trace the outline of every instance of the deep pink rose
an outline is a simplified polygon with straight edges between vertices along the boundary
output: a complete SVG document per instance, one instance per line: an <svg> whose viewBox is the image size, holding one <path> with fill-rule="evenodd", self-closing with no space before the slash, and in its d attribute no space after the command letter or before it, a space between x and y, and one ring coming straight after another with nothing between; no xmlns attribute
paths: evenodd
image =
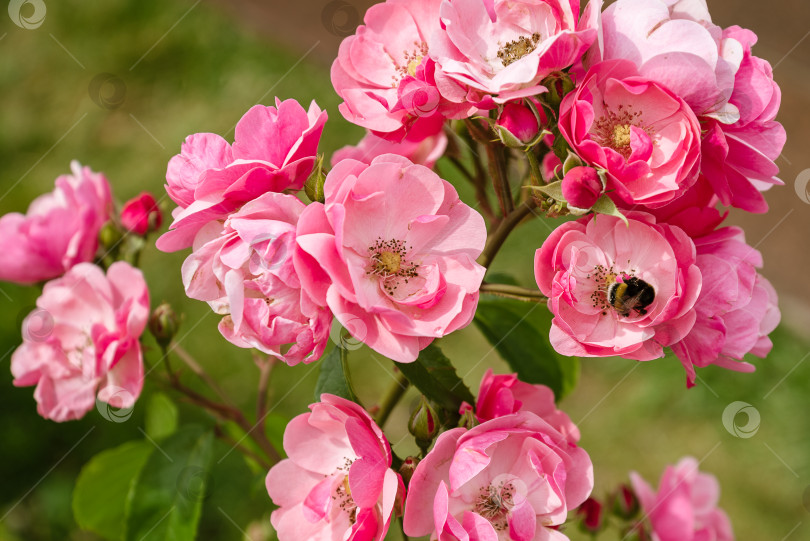
<svg viewBox="0 0 810 541"><path fill-rule="evenodd" d="M728 103L735 83L734 78L742 59L742 46L739 41L724 34L719 26L713 25L705 0L620 0L606 8L602 16L602 60L624 59L634 63L643 77L659 83L690 105L697 116L708 115L725 122L733 122L740 116L737 107ZM595 46L591 53L595 60L599 60L599 52Z"/></svg>
<svg viewBox="0 0 810 541"><path fill-rule="evenodd" d="M147 192L143 192L138 196L126 202L121 211L121 223L126 230L142 236L149 232L157 230L162 223L162 214L153 195Z"/></svg>
<svg viewBox="0 0 810 541"><path fill-rule="evenodd" d="M481 382L475 408L476 419L481 422L523 411L528 411L542 418L573 443L579 442L580 434L578 428L572 423L568 415L556 407L553 390L544 385L524 383L518 379L516 374L502 375L493 375L492 369L488 369Z"/></svg>
<svg viewBox="0 0 810 541"><path fill-rule="evenodd" d="M139 395L143 382L143 361L139 339L145 328L149 315L149 297L146 284L140 271L122 261L111 264L106 274L98 267L90 263L79 263L62 277L48 282L37 302L37 308L28 315L23 324L23 343L13 354L11 363L14 385L19 387L36 385L34 396L38 404L38 414L58 422L81 418L93 407L97 398L115 408L131 408Z"/></svg>
<svg viewBox="0 0 810 541"><path fill-rule="evenodd" d="M702 283L692 240L680 228L657 222L651 214L630 211L627 215L629 226L617 217L600 215L596 218L590 215L558 227L535 254L535 275L539 288L549 299L549 307L554 316L550 333L551 342L556 351L564 355L597 357L618 355L628 359L649 360L664 356L663 347L672 345L685 337L694 324L696 317L695 305Z"/></svg>
<svg viewBox="0 0 810 541"><path fill-rule="evenodd" d="M625 61L609 61L593 66L575 91L568 94L561 104L559 126L562 135L580 157L590 165L600 167L607 171L607 189L615 201L626 205L643 204L652 206L667 203L681 194L696 181L699 172L701 135L698 119L686 103L664 87L640 76L632 63Z"/></svg>
<svg viewBox="0 0 810 541"><path fill-rule="evenodd" d="M596 39L601 0L591 1L580 17L580 0L444 0L440 6L441 27L430 36L429 55L438 63L437 82L440 91L447 100L459 103L470 103L481 108L492 108L494 104L541 93L547 90L539 83L549 74L573 65Z"/></svg>
<svg viewBox="0 0 810 541"><path fill-rule="evenodd" d="M89 167L82 167L76 160L71 165L72 174L59 176L56 180L54 191L40 196L31 203L26 215L10 213L0 217L0 280L26 284L34 283L58 277L78 263L92 261L98 249L98 234L102 227L110 218L112 207L109 183L103 174L92 172Z"/></svg>
<svg viewBox="0 0 810 541"><path fill-rule="evenodd" d="M641 505L642 509L652 526L654 541L733 541L734 537L730 522L725 512L717 507L721 488L713 475L699 472L697 459L685 457L676 466L668 466L661 477L657 494L651 486L635 472L630 473L632 485Z"/></svg>
<svg viewBox="0 0 810 541"><path fill-rule="evenodd" d="M347 120L375 132L380 136L399 143L406 134L417 140L436 133L446 117L463 118L470 115L476 108L449 103L442 99L436 86L434 61L429 59L427 41L430 35L439 29L439 6L442 0L388 0L373 6L366 12L363 25L359 26L355 34L344 39L331 69L331 79L337 93L344 101L338 109Z"/></svg>
<svg viewBox="0 0 810 541"><path fill-rule="evenodd" d="M469 430L458 428L440 434L434 447L418 465L410 482L405 506L404 531L408 536L417 537L431 534L433 539L456 539L485 540L509 539L514 541L553 540L567 540L566 536L551 527L566 522L568 512L583 503L591 493L593 486L592 464L586 452L572 443L548 423L532 413L524 411L485 422Z"/></svg>
<svg viewBox="0 0 810 541"><path fill-rule="evenodd" d="M495 130L503 143L512 148L520 148L534 141L538 136L540 129L539 119L537 114L521 100L515 100L505 104L502 109L495 124Z"/></svg>
<svg viewBox="0 0 810 541"><path fill-rule="evenodd" d="M211 222L200 230L195 239L193 252L183 264L182 273L187 295L192 298L208 302L214 311L225 316L218 326L224 337L239 347L254 348L276 357L289 365L313 362L320 358L328 340L332 317L328 310L314 304L303 289L293 266L296 225L305 205L294 196L269 192L246 204L223 222Z"/></svg>
<svg viewBox="0 0 810 541"><path fill-rule="evenodd" d="M705 177L699 176L698 181L681 196L667 204L656 208L644 207L639 209L654 215L658 222L663 222L682 228L692 239L704 236L714 231L723 221L729 212L721 212L717 209L718 199L711 185Z"/></svg>
<svg viewBox="0 0 810 541"><path fill-rule="evenodd" d="M324 187L325 204L313 203L302 213L297 232L296 268L304 288L318 303L329 306L335 316L353 335L376 351L398 362L412 362L431 341L470 324L478 302L478 291L486 269L474 262L483 249L486 237L485 223L481 215L460 200L456 190L427 167L414 164L402 156L387 154L374 159L370 165L347 159L338 163L327 176Z"/></svg>
<svg viewBox="0 0 810 541"><path fill-rule="evenodd" d="M299 191L313 169L320 137L328 115L313 102L307 112L296 100L276 101L276 107L254 106L244 115L235 128L234 144L230 145L218 135L206 133L193 135L187 138L180 154L172 158L167 169L167 193L179 206L173 213L174 220L169 231L158 239L157 246L161 251L172 252L190 247L198 231L209 222L223 219L247 202L267 192Z"/></svg>
<svg viewBox="0 0 810 541"><path fill-rule="evenodd" d="M344 147L336 151L332 157L332 166L345 159L352 159L369 164L376 158L384 154L396 154L406 157L414 163L433 168L437 160L442 157L447 147L448 139L442 130L421 140L411 140L408 136L400 143L394 143L368 132L357 145Z"/></svg>
<svg viewBox="0 0 810 541"><path fill-rule="evenodd" d="M280 507L271 514L271 521L281 541L328 540L379 541L384 538L395 510L400 509L404 491L400 476L391 469L392 455L387 439L368 414L357 404L333 395L323 394L320 402L310 405L311 412L297 416L287 425L284 435L284 448L288 457L271 468L266 477L266 488L274 503Z"/></svg>
<svg viewBox="0 0 810 541"><path fill-rule="evenodd" d="M586 211L594 205L602 194L604 188L601 178L595 169L588 167L579 166L570 169L563 179L561 185L561 190L569 207L576 211Z"/></svg>
<svg viewBox="0 0 810 541"><path fill-rule="evenodd" d="M696 377L695 367L704 367L713 364L736 371L749 372L754 370L754 366L741 360L748 353L764 358L771 351L772 343L768 336L777 326L780 320L780 312L777 306L777 295L770 283L755 270L763 264L760 252L746 244L743 231L736 227L725 227L703 237L694 239L697 250L697 265L701 272L704 285L696 304L697 319L695 325L686 337L671 347L687 371L689 385L693 385Z"/></svg>
<svg viewBox="0 0 810 541"><path fill-rule="evenodd" d="M780 172L775 162L781 153L786 140L785 130L781 124L775 121L781 102L781 90L773 79L772 68L768 62L751 54L751 48L758 39L753 32L737 27L731 27L723 31L724 36L742 43L744 50L743 60L736 74L733 93L729 102L739 109L740 120L730 125L711 120L707 122L703 145L703 170L723 204L752 212L763 213L769 208L760 192L784 183L775 176Z"/></svg>

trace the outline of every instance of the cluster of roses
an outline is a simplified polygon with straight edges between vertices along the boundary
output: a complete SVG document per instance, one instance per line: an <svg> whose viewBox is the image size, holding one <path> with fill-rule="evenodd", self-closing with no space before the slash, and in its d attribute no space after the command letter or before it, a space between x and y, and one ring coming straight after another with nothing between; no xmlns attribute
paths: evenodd
<svg viewBox="0 0 810 541"><path fill-rule="evenodd" d="M568 520L568 512L576 509L583 529L595 535L606 527L606 504L590 497L593 486L593 466L587 453L577 445L581 434L566 414L555 407L553 392L545 386L524 384L514 375L493 375L490 369L484 376L474 408L465 403L462 410L467 420L465 426L444 431L421 461L410 456L392 469L393 457L388 440L369 414L355 403L327 393L305 413L291 420L284 434L284 447L288 456L270 470L266 479L267 491L279 508L272 513L272 523L281 539L353 539L359 541L381 541L395 516L402 516L404 533L412 537L430 536L437 541L567 540L560 527ZM625 539L668 541L707 539L734 541L728 516L717 505L720 489L714 476L699 472L696 460L686 457L676 466L666 469L657 494L637 473L631 473L632 488L623 485L609 500L614 514L624 522Z"/></svg>
<svg viewBox="0 0 810 541"><path fill-rule="evenodd" d="M36 385L35 397L40 415L58 422L83 417L94 405L97 399L115 408L132 408L143 386L143 364L140 340L149 316L149 294L141 271L124 260L105 264L124 240L124 234L142 237L160 226L161 216L153 197L145 193L127 202L118 214L114 212L111 191L107 179L74 161L71 165L72 174L57 177L54 192L42 195L32 202L26 214L10 213L0 217L0 280L28 285L46 282L33 310L22 323L23 344L12 355L11 369L16 387ZM99 239L104 229L109 240L100 250ZM106 274L100 265L107 266Z"/></svg>

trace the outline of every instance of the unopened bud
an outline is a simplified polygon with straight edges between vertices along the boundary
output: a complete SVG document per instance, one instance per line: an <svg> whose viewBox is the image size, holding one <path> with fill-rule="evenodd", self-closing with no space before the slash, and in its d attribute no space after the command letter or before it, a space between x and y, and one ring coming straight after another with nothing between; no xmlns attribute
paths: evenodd
<svg viewBox="0 0 810 541"><path fill-rule="evenodd" d="M120 244L123 235L119 227L115 225L111 220L103 226L99 233L99 243L104 253L109 253Z"/></svg>
<svg viewBox="0 0 810 541"><path fill-rule="evenodd" d="M587 533L595 534L602 530L605 524L603 507L600 502L593 498L588 498L576 511L577 516L580 520L580 528Z"/></svg>
<svg viewBox="0 0 810 541"><path fill-rule="evenodd" d="M122 226L128 231L141 236L145 236L149 233L158 230L162 223L162 213L153 195L147 192L143 192L138 196L126 202L122 208L120 217Z"/></svg>
<svg viewBox="0 0 810 541"><path fill-rule="evenodd" d="M323 167L324 155L319 155L316 160L313 170L304 185L304 190L308 198L313 202L324 202L324 185L326 177L326 172Z"/></svg>
<svg viewBox="0 0 810 541"><path fill-rule="evenodd" d="M582 211L577 213L579 214L586 212L595 204L600 197L605 187L603 183L602 179L596 169L584 166L576 166L567 171L561 183L561 190L569 208L573 211Z"/></svg>
<svg viewBox="0 0 810 541"><path fill-rule="evenodd" d="M540 123L536 112L521 100L517 100L505 103L494 126L496 133L505 146L516 149L525 149L539 142Z"/></svg>
<svg viewBox="0 0 810 541"><path fill-rule="evenodd" d="M627 484L622 484L609 496L609 505L613 514L623 519L628 520L634 518L638 513L640 509L639 502L635 494Z"/></svg>
<svg viewBox="0 0 810 541"><path fill-rule="evenodd" d="M478 424L478 421L475 414L474 409L469 403L463 402L459 410L460 418L458 426L469 430Z"/></svg>
<svg viewBox="0 0 810 541"><path fill-rule="evenodd" d="M437 414L423 394L417 407L411 415L408 424L409 432L415 437L417 445L425 452L438 433L440 425Z"/></svg>
<svg viewBox="0 0 810 541"><path fill-rule="evenodd" d="M420 461L417 457L409 456L402 462L402 464L399 469L399 473L401 476L404 483L407 487L409 483L417 466Z"/></svg>
<svg viewBox="0 0 810 541"><path fill-rule="evenodd" d="M544 79L541 84L549 91L543 94L543 99L555 110L559 108L561 102L565 95L573 90L575 86L569 75L563 72L556 72Z"/></svg>
<svg viewBox="0 0 810 541"><path fill-rule="evenodd" d="M149 327L150 331L160 346L165 350L172 341L178 330L180 323L180 319L168 303L163 303L154 310L149 321Z"/></svg>

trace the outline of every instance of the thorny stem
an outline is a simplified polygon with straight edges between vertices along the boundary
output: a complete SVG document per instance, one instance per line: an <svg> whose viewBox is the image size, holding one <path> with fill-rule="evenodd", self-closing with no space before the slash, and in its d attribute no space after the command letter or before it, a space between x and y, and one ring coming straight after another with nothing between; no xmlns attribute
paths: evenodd
<svg viewBox="0 0 810 541"><path fill-rule="evenodd" d="M483 283L480 289L480 293L489 294L510 298L527 302L544 303L548 301L547 297L538 291L521 287L505 284Z"/></svg>
<svg viewBox="0 0 810 541"><path fill-rule="evenodd" d="M508 236L517 225L525 218L532 213L537 204L533 198L526 201L519 206L501 222L495 230L489 236L485 247L477 262L484 267L488 267L502 246Z"/></svg>
<svg viewBox="0 0 810 541"><path fill-rule="evenodd" d="M379 409L376 420L377 425L382 428L396 405L406 392L410 383L409 381L401 372L397 371L396 378L384 396Z"/></svg>

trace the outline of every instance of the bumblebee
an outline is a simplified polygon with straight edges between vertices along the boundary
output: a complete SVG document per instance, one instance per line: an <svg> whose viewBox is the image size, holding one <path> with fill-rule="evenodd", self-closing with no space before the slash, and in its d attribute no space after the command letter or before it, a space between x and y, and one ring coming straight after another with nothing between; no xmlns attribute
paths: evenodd
<svg viewBox="0 0 810 541"><path fill-rule="evenodd" d="M607 294L609 304L623 317L629 317L633 311L640 315L646 315L647 311L646 308L655 300L655 290L650 284L636 277L625 277L622 282L615 282L610 285Z"/></svg>

